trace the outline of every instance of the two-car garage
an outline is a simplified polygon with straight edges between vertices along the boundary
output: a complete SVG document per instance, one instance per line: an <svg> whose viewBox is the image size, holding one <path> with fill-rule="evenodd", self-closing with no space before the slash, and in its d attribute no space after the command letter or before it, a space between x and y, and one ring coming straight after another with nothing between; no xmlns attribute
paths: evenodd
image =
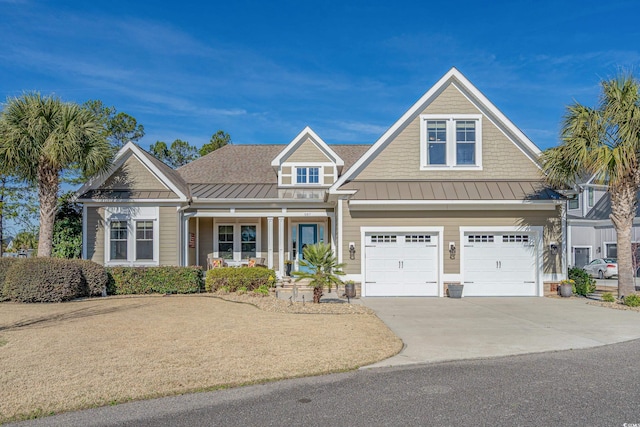
<svg viewBox="0 0 640 427"><path fill-rule="evenodd" d="M444 282L460 282L464 284L464 296L541 296L538 277L539 253L538 232L533 230L522 231L512 227L503 229L478 229L470 227L460 229L459 246L452 253L442 240L443 227L430 230L382 229L364 232L363 295L368 297L381 296L443 296ZM445 256L450 267L459 262L459 273L447 274L444 267Z"/></svg>

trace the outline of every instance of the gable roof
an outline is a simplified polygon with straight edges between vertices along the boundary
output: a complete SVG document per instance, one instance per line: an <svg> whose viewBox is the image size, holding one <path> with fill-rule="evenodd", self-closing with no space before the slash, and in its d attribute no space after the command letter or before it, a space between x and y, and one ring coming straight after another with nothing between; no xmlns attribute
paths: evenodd
<svg viewBox="0 0 640 427"><path fill-rule="evenodd" d="M132 156L136 158L164 185L177 196L179 200L187 201L189 194L189 188L185 181L172 169L132 142L127 142L118 152L115 157L112 165L107 172L91 179L80 188L76 193L76 198L81 199L98 197L103 198L136 198L144 196L139 192L133 192L119 191L101 191L99 187L105 183L109 177L121 167L122 167L126 160Z"/></svg>
<svg viewBox="0 0 640 427"><path fill-rule="evenodd" d="M533 162L537 165L537 159L541 152L539 148L492 103L461 73L455 67L450 70L397 120L370 148L366 153L335 182L329 190L330 193L340 193L340 187L344 184L357 176L395 137L452 83L490 120Z"/></svg>
<svg viewBox="0 0 640 427"><path fill-rule="evenodd" d="M333 150L307 125L271 162L271 166L276 167L280 166L296 149L306 141L306 137L310 137L311 140L318 149L339 167L345 166L342 158Z"/></svg>
<svg viewBox="0 0 640 427"><path fill-rule="evenodd" d="M272 165L272 160L284 151L282 145L258 145L230 144L214 151L175 170L186 183L194 184L277 184L277 172ZM367 145L331 145L332 151L342 159L345 166L351 166L371 146Z"/></svg>

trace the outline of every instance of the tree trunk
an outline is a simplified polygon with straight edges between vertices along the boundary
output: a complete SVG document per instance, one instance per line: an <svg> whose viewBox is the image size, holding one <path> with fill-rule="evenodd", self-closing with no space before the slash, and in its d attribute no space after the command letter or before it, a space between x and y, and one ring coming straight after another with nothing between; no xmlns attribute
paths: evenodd
<svg viewBox="0 0 640 427"><path fill-rule="evenodd" d="M4 237L4 231L3 227L4 219L4 201L6 185L7 178L4 175L0 180L0 259L3 255L4 246L3 248Z"/></svg>
<svg viewBox="0 0 640 427"><path fill-rule="evenodd" d="M618 297L629 295L635 293L634 276L632 257L631 237L633 222L635 216L637 204L636 188L631 182L623 183L614 187L610 187L611 205L611 213L610 217L617 233L617 252L618 274Z"/></svg>
<svg viewBox="0 0 640 427"><path fill-rule="evenodd" d="M38 248L38 257L50 257L52 252L52 243L59 182L58 170L50 166L46 160L41 160L38 172L38 189L40 208L40 224Z"/></svg>
<svg viewBox="0 0 640 427"><path fill-rule="evenodd" d="M313 293L314 303L320 303L320 300L323 294L323 287L314 287Z"/></svg>

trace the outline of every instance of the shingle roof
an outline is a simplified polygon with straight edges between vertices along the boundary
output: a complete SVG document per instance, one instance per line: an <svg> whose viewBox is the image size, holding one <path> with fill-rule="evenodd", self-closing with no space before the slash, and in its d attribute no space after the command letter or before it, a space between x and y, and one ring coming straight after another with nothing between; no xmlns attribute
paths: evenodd
<svg viewBox="0 0 640 427"><path fill-rule="evenodd" d="M222 147L186 165L179 168L175 171L189 184L253 184L258 183L277 184L277 173L271 165L271 161L287 146L283 145L255 145L233 144ZM345 161L344 170L351 166L370 146L366 145L331 145L331 148Z"/></svg>
<svg viewBox="0 0 640 427"><path fill-rule="evenodd" d="M351 200L545 200L562 199L561 195L546 187L539 181L481 181L447 180L445 181L355 181L344 184L340 189L349 190L357 190L356 194L352 196Z"/></svg>

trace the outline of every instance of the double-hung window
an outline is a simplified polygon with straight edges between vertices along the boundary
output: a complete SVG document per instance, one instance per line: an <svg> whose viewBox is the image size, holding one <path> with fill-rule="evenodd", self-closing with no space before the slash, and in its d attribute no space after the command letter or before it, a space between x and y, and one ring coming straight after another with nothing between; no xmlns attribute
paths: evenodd
<svg viewBox="0 0 640 427"><path fill-rule="evenodd" d="M296 184L318 184L320 176L319 167L296 167Z"/></svg>
<svg viewBox="0 0 640 427"><path fill-rule="evenodd" d="M112 221L110 224L110 260L127 260L128 250L128 236L127 221Z"/></svg>
<svg viewBox="0 0 640 427"><path fill-rule="evenodd" d="M105 209L106 221L107 219L105 250L105 264L110 265L157 265L159 261L159 236L158 223L159 211L157 207L132 207L109 207Z"/></svg>
<svg viewBox="0 0 640 427"><path fill-rule="evenodd" d="M421 169L425 170L434 169L481 169L482 163L481 115L436 115L426 114L421 116Z"/></svg>
<svg viewBox="0 0 640 427"><path fill-rule="evenodd" d="M153 221L136 221L136 260L153 260Z"/></svg>

